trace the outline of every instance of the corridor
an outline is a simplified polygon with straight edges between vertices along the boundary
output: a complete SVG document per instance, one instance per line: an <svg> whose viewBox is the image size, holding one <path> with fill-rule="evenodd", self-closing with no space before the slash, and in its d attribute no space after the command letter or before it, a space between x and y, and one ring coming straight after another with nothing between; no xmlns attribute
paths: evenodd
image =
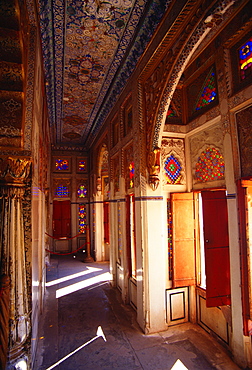
<svg viewBox="0 0 252 370"><path fill-rule="evenodd" d="M164 369L181 370L213 369L226 370L235 370L240 369L231 360L225 350L202 329L190 323L171 327L167 331L149 335L144 335L137 324L134 310L129 306L122 304L119 292L110 286L109 267L107 263L84 263L82 254L74 256L52 256L47 266L47 281L43 315L39 322L39 342L33 368L35 370L75 370L124 369L133 370L137 369L152 370Z"/></svg>

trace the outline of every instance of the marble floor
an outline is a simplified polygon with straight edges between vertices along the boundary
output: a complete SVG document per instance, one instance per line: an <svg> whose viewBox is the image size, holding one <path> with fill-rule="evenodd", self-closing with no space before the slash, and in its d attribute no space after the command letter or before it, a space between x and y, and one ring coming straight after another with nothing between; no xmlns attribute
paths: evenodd
<svg viewBox="0 0 252 370"><path fill-rule="evenodd" d="M107 263L84 263L81 255L76 256L52 256L47 268L47 282L44 309L39 326L40 337L35 360L33 370L94 370L107 369L134 370L138 369L151 370L167 369L178 370L208 370L212 369L225 370L236 370L240 368L232 362L227 351L199 326L188 323L171 327L166 331L144 336L137 323L135 311L129 306L122 304L119 292L110 285L109 267Z"/></svg>

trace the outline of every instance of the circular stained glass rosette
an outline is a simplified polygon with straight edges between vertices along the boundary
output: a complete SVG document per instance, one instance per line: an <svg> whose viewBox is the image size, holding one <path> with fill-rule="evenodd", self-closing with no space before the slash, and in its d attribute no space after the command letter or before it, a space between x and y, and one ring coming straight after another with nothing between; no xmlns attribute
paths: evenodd
<svg viewBox="0 0 252 370"><path fill-rule="evenodd" d="M224 159L221 153L217 149L213 148L207 148L207 149L203 151L198 159L198 161L196 165L195 176L196 180L199 182L203 182L214 181L219 180L224 178L224 169L225 171Z"/></svg>

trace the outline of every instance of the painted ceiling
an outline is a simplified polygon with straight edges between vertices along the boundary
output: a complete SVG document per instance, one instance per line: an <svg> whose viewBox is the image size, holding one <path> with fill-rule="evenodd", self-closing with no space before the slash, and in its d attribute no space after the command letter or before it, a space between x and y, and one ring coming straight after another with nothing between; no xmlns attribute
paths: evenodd
<svg viewBox="0 0 252 370"><path fill-rule="evenodd" d="M50 125L52 130L52 138L54 145L75 145L88 146L99 130L111 107L118 96L137 63L171 0L110 0L106 1L94 0L40 0L39 7L44 64Z"/></svg>

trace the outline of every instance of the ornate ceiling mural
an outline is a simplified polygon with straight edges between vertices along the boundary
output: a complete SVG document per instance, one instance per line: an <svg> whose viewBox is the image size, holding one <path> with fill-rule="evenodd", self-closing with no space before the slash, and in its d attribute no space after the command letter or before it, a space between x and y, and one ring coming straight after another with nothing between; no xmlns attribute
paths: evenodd
<svg viewBox="0 0 252 370"><path fill-rule="evenodd" d="M101 126L108 112L108 108L114 102L135 66L145 47L171 0L109 0L105 1L97 0L40 0L39 5L40 10L42 45L43 51L50 124L52 129L52 140L55 145L86 145L96 133Z"/></svg>

